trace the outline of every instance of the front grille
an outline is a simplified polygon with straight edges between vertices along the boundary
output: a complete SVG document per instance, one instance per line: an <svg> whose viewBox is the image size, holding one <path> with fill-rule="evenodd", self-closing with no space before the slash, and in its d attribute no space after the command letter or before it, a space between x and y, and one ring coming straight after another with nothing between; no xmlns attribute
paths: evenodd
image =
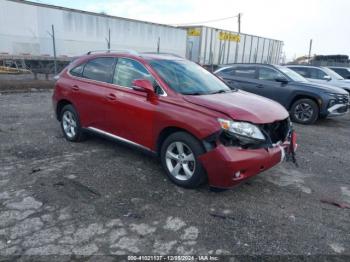
<svg viewBox="0 0 350 262"><path fill-rule="evenodd" d="M269 139L270 137L271 142L274 144L281 141L283 142L287 137L290 127L290 123L289 119L284 119L286 120L278 121L272 123L260 125L260 127L264 133Z"/></svg>
<svg viewBox="0 0 350 262"><path fill-rule="evenodd" d="M344 95L340 94L338 95L336 95L336 104L349 104L349 95L347 94Z"/></svg>

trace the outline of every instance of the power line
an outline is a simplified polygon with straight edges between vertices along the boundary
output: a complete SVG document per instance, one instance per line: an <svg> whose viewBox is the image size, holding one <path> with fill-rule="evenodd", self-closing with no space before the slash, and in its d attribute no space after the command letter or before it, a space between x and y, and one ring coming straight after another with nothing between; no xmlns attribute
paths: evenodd
<svg viewBox="0 0 350 262"><path fill-rule="evenodd" d="M191 25L202 24L207 23L221 21L235 18L238 16L236 15L237 16L232 16L228 17L215 19L211 20L202 21L187 23L178 24L174 24L174 25L179 26L184 26Z"/></svg>

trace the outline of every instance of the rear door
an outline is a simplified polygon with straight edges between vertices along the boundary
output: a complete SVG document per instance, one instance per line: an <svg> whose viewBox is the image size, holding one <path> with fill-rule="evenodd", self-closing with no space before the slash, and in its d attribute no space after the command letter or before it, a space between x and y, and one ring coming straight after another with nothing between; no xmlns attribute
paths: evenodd
<svg viewBox="0 0 350 262"><path fill-rule="evenodd" d="M256 77L257 77L256 66L254 65L238 65L228 68L224 69L218 73L219 76L224 79L224 80L230 88L236 88L249 92L255 93L256 91L257 80Z"/></svg>
<svg viewBox="0 0 350 262"><path fill-rule="evenodd" d="M111 85L112 77L116 59L112 57L100 57L98 58L94 58L74 68L69 72L72 77L71 86L73 101L78 111L81 123L85 127L93 127L101 129L105 129L104 122L105 124L106 108L106 101L108 100L107 96L109 89L109 85Z"/></svg>

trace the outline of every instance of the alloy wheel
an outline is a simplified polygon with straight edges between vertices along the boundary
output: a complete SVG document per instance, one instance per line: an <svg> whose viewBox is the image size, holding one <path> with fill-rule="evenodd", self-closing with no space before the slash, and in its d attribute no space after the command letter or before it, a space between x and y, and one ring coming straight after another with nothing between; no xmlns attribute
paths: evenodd
<svg viewBox="0 0 350 262"><path fill-rule="evenodd" d="M182 142L177 141L170 144L167 148L165 157L166 159L166 165L171 175L175 178L179 180L184 181L189 180L193 175L195 171L196 165L196 160L194 155L192 151L189 146Z"/></svg>
<svg viewBox="0 0 350 262"><path fill-rule="evenodd" d="M75 117L72 112L68 111L65 111L62 117L62 123L64 131L67 136L67 137L72 138L76 135L77 131L77 123Z"/></svg>
<svg viewBox="0 0 350 262"><path fill-rule="evenodd" d="M309 121L312 117L314 113L314 111L311 105L306 103L301 103L297 105L296 106L294 111L294 115L296 119L302 122L304 122Z"/></svg>

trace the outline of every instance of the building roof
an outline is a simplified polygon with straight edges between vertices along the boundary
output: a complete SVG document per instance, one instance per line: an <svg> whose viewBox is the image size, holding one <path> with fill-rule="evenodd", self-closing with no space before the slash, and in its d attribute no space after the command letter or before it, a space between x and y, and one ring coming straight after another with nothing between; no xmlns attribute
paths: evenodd
<svg viewBox="0 0 350 262"><path fill-rule="evenodd" d="M115 19L120 19L128 21L133 22L145 23L153 25L162 26L176 29L180 29L185 30L182 28L165 24L151 22L134 19L127 18L115 16L110 15L102 13L97 13L89 11L85 11L77 9L70 8L53 5L40 3L27 1L25 0L6 0L6 1L35 6L60 10L72 12L85 14L90 15L98 16Z"/></svg>

